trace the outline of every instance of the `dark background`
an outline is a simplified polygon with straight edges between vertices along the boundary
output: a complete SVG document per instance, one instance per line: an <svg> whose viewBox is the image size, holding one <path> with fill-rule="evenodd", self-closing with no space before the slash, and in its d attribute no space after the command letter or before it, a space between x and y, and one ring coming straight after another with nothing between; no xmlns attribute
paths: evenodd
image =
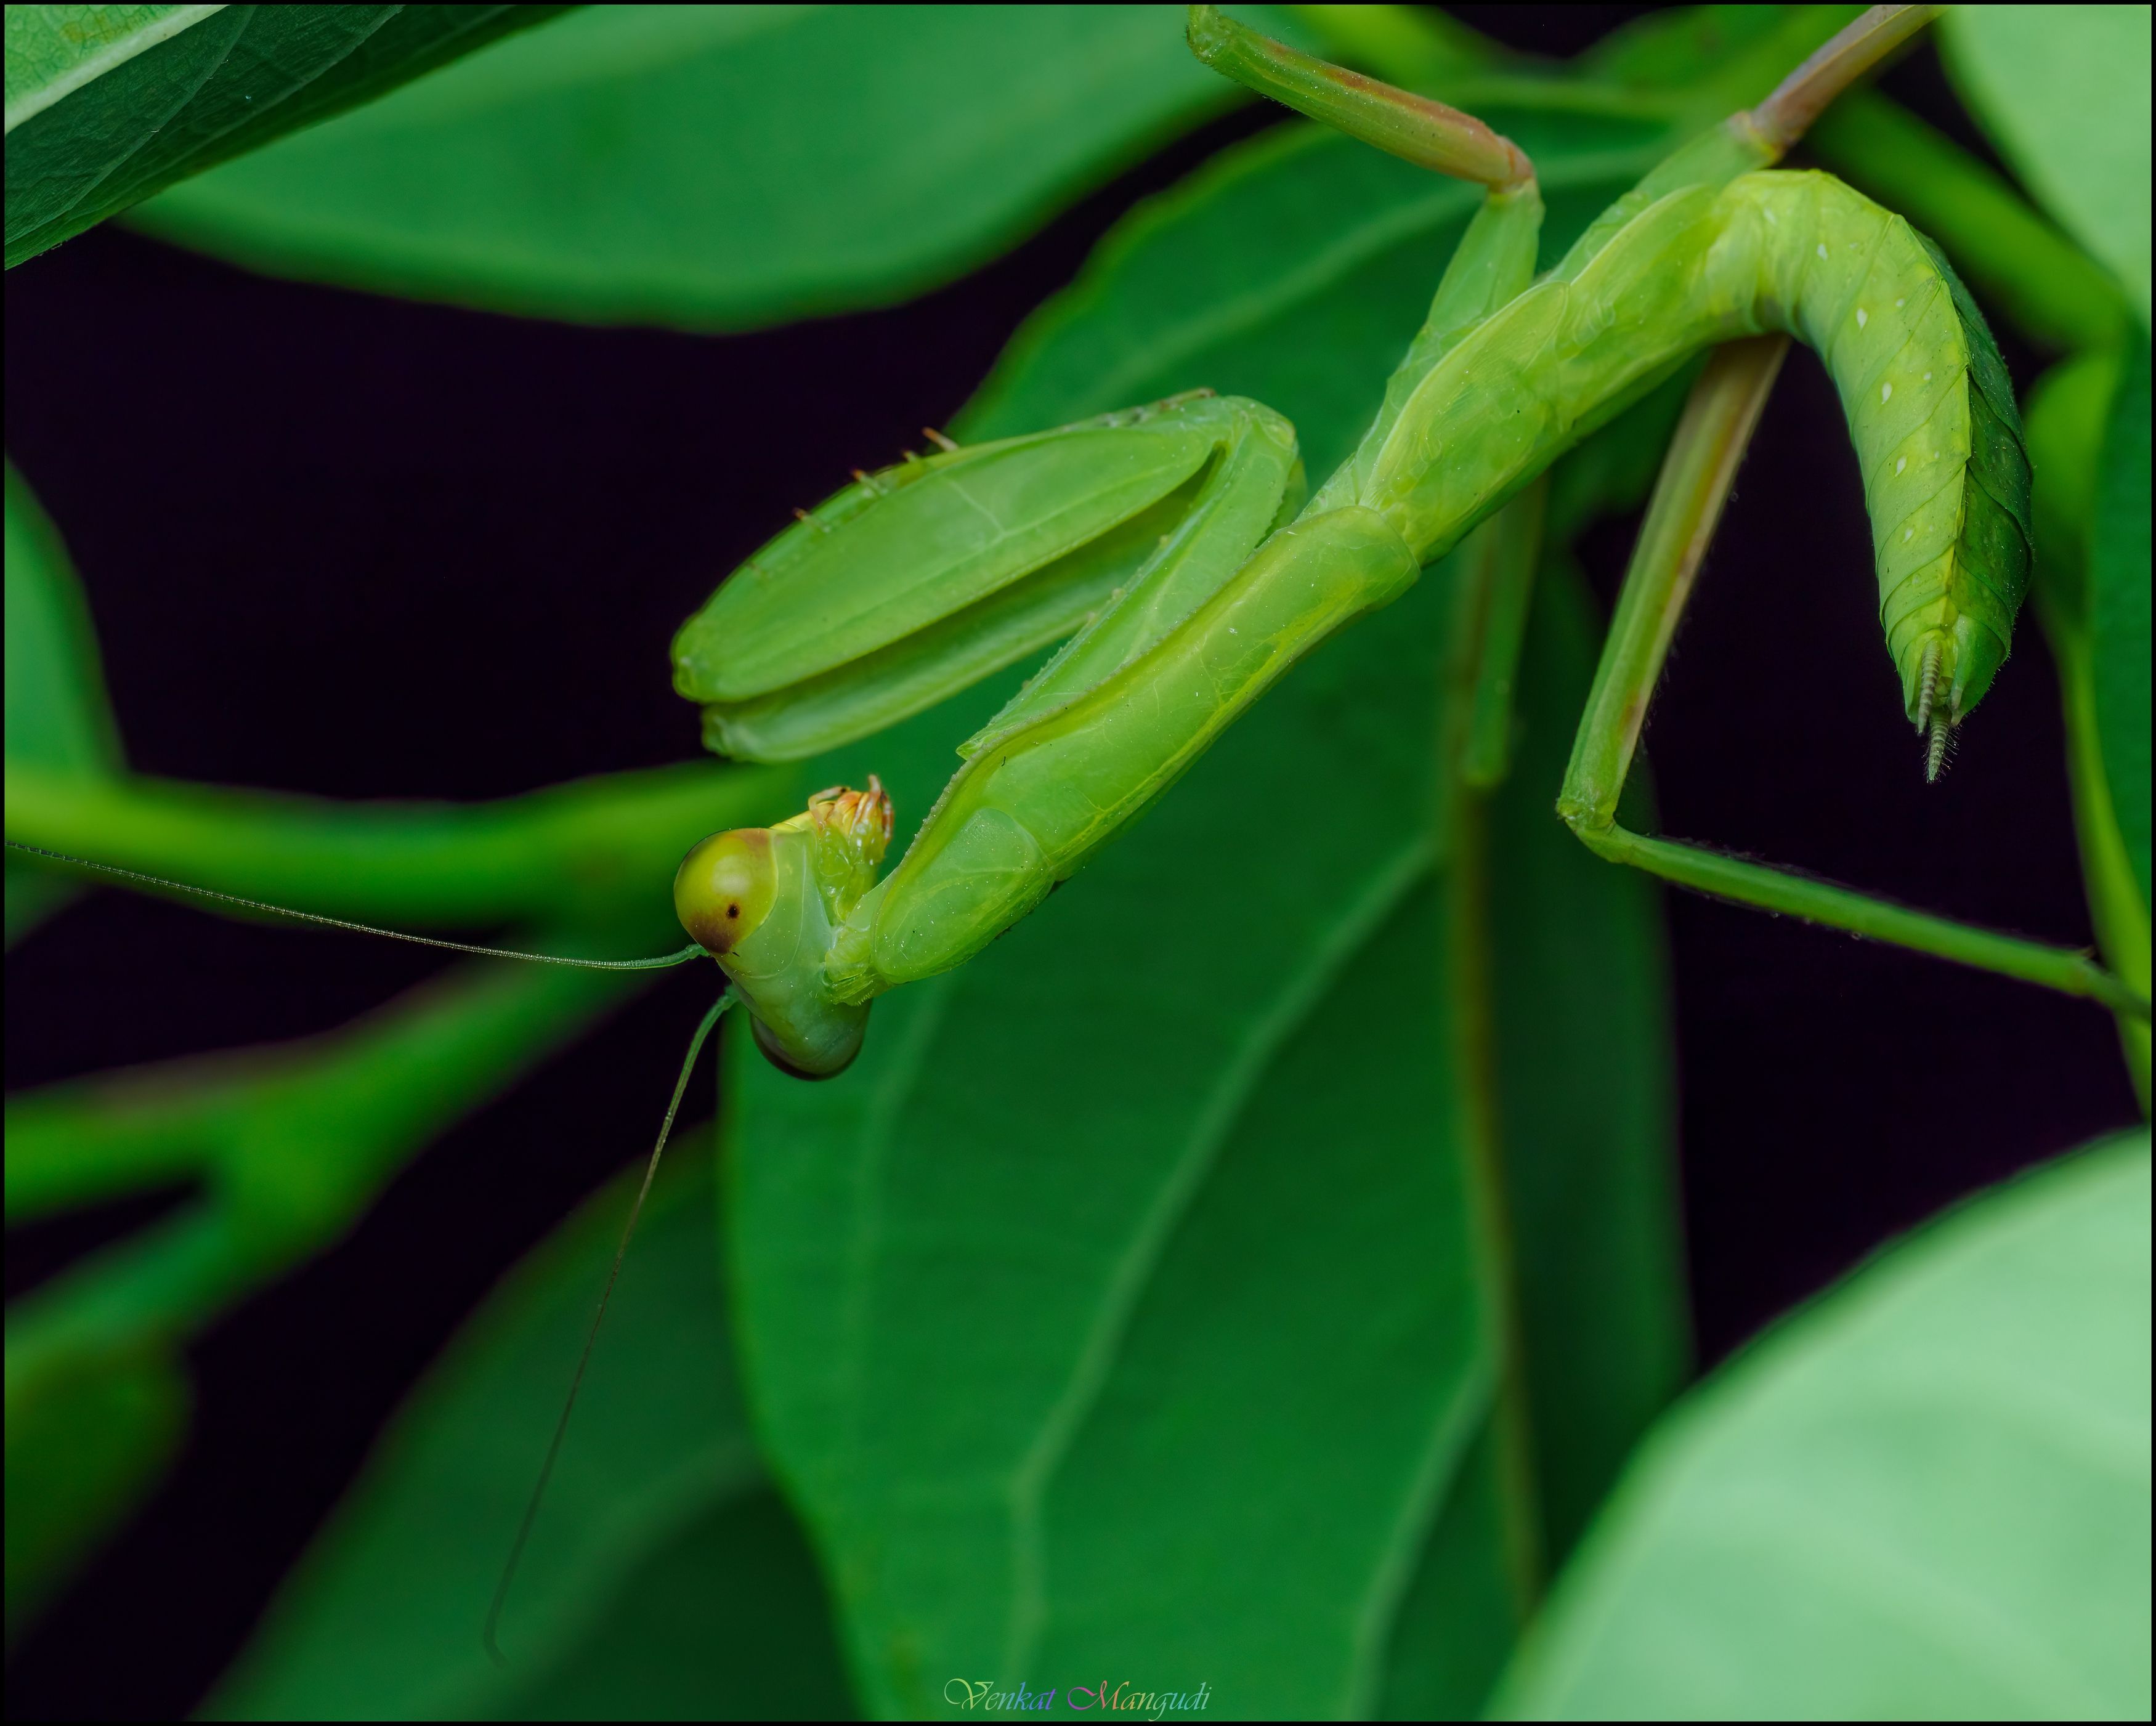
<svg viewBox="0 0 2156 1726"><path fill-rule="evenodd" d="M670 693L664 657L671 631L778 521L954 414L1024 316L1065 281L1118 214L1276 115L1254 107L1196 134L1075 208L1014 254L956 285L900 308L725 339L534 323L259 279L105 227L8 275L7 444L69 542L88 590L129 760L146 773L344 796L485 798L696 753L696 712ZM200 1699L433 1354L505 1268L639 1148L709 989L684 971L454 1132L403 1174L347 1241L241 1307L191 1350L200 1400L188 1445L161 1495L28 1636L8 1669L12 1717L175 1715ZM2106 1015L2062 997L1783 921L1672 894L1684 1194L1697 1338L1704 1364L1939 1206L2137 1116ZM2033 626L1975 717L1948 778L1928 789L1877 633L1869 537L1837 403L1815 360L1797 349L1768 410L1659 698L1649 739L1665 830L1798 865L1926 907L2059 942L2087 943L2053 670ZM8 1086L334 1028L437 968L416 948L234 922L101 891L33 935L8 960ZM9 1234L10 1297L151 1213L146 1200ZM1515 45L1568 55L1644 8L1464 7L1461 16ZM1893 94L1983 151L1924 47L1887 76ZM1583 548L1604 602L1614 593L1637 521L1599 527ZM2001 330L2024 389L2044 362Z"/></svg>

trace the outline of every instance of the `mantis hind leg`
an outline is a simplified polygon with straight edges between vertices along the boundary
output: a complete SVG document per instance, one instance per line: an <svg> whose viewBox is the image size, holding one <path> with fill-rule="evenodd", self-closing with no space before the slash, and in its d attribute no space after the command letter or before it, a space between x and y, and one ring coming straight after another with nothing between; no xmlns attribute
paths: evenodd
<svg viewBox="0 0 2156 1726"><path fill-rule="evenodd" d="M2010 937L1910 909L1861 892L1683 842L1635 834L1618 824L1615 812L1656 683L1736 470L1788 345L1784 337L1763 336L1732 343L1718 351L1694 388L1657 481L1575 742L1557 810L1584 844L1598 855L1705 893L2097 1000L2116 1012L2146 1020L2148 1002L2082 952Z"/></svg>

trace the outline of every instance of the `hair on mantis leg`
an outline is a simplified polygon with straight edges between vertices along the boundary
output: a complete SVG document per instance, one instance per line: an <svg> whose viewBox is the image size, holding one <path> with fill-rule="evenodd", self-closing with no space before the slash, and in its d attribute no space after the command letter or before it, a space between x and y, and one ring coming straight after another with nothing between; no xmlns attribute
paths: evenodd
<svg viewBox="0 0 2156 1726"><path fill-rule="evenodd" d="M1183 397L1055 431L909 462L843 491L757 555L685 626L675 641L675 686L704 705L711 746L749 759L788 759L868 733L1065 634L1065 645L984 728L957 745L962 763L890 876L862 891L817 945L802 871L766 864L747 837L723 847L789 934L783 966L711 948L743 994L767 1052L795 1071L822 1074L858 1043L861 1010L879 992L963 964L1111 840L1301 656L1337 629L1388 603L1578 442L1701 352L1755 337L1796 337L1817 350L1840 390L1874 526L1883 627L1929 771L2004 663L2028 576L2027 469L2010 388L1988 330L1941 255L1902 221L1826 174L1769 171L1834 94L1932 17L1936 8L1874 8L1797 69L1768 99L1682 146L1590 224L1553 269L1532 277L1542 204L1525 155L1471 118L1274 44L1207 8L1192 8L1193 49L1215 68L1380 148L1485 186L1486 193L1361 445L1298 511L1292 429L1255 403ZM2145 1014L2146 1004L2082 954L1994 935L1616 829L1614 798L1659 657L1633 649L1622 618L1598 699L1631 703L1630 721L1591 703L1563 813L1598 852L1708 890ZM1490 687L1503 684L1521 593L1491 609ZM1476 771L1496 773L1502 701L1488 696ZM690 880L676 900L685 927L709 927L713 902Z"/></svg>

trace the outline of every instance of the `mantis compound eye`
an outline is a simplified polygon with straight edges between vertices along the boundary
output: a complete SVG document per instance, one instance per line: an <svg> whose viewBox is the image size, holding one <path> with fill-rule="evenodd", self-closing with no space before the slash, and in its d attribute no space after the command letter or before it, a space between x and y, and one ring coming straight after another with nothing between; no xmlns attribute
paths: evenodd
<svg viewBox="0 0 2156 1726"><path fill-rule="evenodd" d="M764 828L723 831L701 840L685 857L675 877L674 896L678 919L691 937L713 956L722 958L762 923L771 910L778 886L771 831Z"/></svg>

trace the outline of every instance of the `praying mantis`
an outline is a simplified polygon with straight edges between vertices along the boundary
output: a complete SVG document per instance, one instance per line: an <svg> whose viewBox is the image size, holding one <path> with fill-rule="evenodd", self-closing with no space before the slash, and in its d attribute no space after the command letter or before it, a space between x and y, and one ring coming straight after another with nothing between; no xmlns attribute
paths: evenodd
<svg viewBox="0 0 2156 1726"><path fill-rule="evenodd" d="M801 1076L836 1076L860 1050L875 995L968 962L1125 831L1303 655L1403 593L1450 547L1478 630L1471 707L1455 741L1462 781L1486 785L1502 775L1505 703L1534 561L1539 475L1565 449L1697 353L1712 348L1642 534L1556 812L1594 852L1686 885L2146 1013L2139 996L2083 955L1994 936L1717 854L1626 831L1615 812L1657 676L1748 430L1790 334L1819 347L1843 388L1876 523L1890 655L1929 773L2003 661L2026 576L2025 505L2017 501L2014 406L1981 324L1947 268L1897 220L1829 178L1768 172L1831 88L1922 20L1920 8L1867 22L1765 103L1671 158L1537 281L1533 269L1542 205L1531 162L1466 117L1296 57L1199 8L1192 30L1201 59L1360 138L1486 187L1485 203L1359 449L1306 499L1292 427L1260 403L1195 393L998 443L951 448L857 479L747 563L681 630L673 669L716 752L745 761L790 762L878 730L999 669L1061 647L1000 714L957 747L963 764L894 870L879 880L896 819L879 784L820 794L789 821L713 835L683 862L675 900L696 950L717 958L766 1055ZM1906 354L1935 363L1881 373Z"/></svg>
<svg viewBox="0 0 2156 1726"><path fill-rule="evenodd" d="M1593 223L1552 271L1532 275L1543 208L1531 162L1470 116L1348 74L1195 7L1190 44L1214 69L1380 147L1486 187L1485 197L1360 447L1306 500L1291 426L1258 403L1197 394L862 475L753 556L675 637L675 688L704 706L706 743L743 760L787 761L867 735L1058 640L1060 649L985 727L957 746L963 764L889 877L875 880L894 819L880 787L824 793L785 824L717 834L691 851L675 883L682 926L726 970L772 1061L803 1077L831 1077L853 1061L875 995L962 964L1032 910L1161 796L1221 732L1318 642L1394 598L1471 534L1534 506L1530 488L1549 464L1702 349L1729 344L1696 387L1641 538L1556 807L1589 850L1687 886L2146 1013L2146 1003L2083 954L1998 935L1617 824L1616 809L1656 680L1742 448L1790 337L1818 350L1840 390L1873 522L1882 623L1928 778L2005 660L2030 572L2029 468L2011 386L1984 321L1942 254L1906 223L1825 174L1769 172L1844 80L1928 20L1924 8L1876 8L1823 49L1768 100L1679 150ZM1491 560L1491 615L1517 619L1531 559ZM1476 677L1483 708L1509 677L1517 633L1493 630Z"/></svg>

